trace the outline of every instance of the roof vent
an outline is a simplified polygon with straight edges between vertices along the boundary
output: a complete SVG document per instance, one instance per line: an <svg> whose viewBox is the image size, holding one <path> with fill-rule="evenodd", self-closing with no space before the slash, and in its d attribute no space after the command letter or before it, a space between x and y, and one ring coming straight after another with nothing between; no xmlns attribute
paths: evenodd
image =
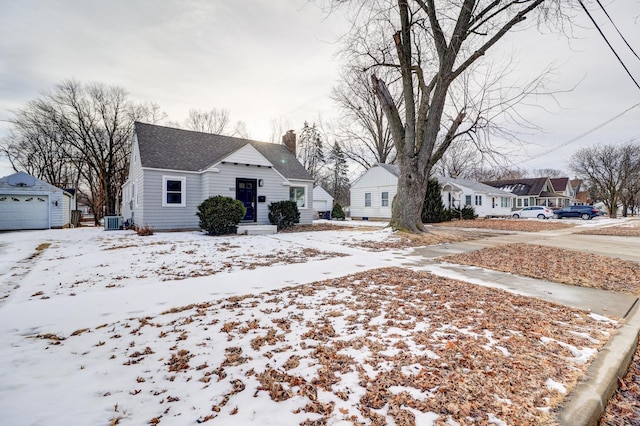
<svg viewBox="0 0 640 426"><path fill-rule="evenodd" d="M15 174L8 177L7 182L10 186L23 187L31 187L35 185L35 178L28 174L23 172L20 172Z"/></svg>

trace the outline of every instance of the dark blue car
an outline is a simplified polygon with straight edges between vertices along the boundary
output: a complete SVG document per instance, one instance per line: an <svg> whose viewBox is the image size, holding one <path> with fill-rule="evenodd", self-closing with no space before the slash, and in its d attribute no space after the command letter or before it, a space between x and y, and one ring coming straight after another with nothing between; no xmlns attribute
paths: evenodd
<svg viewBox="0 0 640 426"><path fill-rule="evenodd" d="M579 217L584 220L588 220L594 217L599 215L599 211L592 206L588 205L578 205L574 206L569 206L559 210L556 213L559 220L566 217Z"/></svg>

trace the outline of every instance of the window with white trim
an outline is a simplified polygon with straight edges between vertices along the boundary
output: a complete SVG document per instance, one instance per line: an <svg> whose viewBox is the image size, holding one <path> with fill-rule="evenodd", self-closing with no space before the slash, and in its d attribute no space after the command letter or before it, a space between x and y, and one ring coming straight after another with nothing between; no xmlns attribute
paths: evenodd
<svg viewBox="0 0 640 426"><path fill-rule="evenodd" d="M389 192L388 192L384 191L386 192L381 192L381 206L384 207L388 207L389 205Z"/></svg>
<svg viewBox="0 0 640 426"><path fill-rule="evenodd" d="M370 194L369 192L364 194L365 198L365 207L371 207L371 192Z"/></svg>
<svg viewBox="0 0 640 426"><path fill-rule="evenodd" d="M163 207L186 207L186 177L181 177L163 176L163 201L162 203Z"/></svg>
<svg viewBox="0 0 640 426"><path fill-rule="evenodd" d="M470 206L471 206L471 204L472 196L470 195L466 195L465 198L465 205Z"/></svg>
<svg viewBox="0 0 640 426"><path fill-rule="evenodd" d="M509 198L507 197L501 197L501 207L510 207Z"/></svg>
<svg viewBox="0 0 640 426"><path fill-rule="evenodd" d="M296 187L292 186L290 189L290 201L295 201L298 208L306 208L306 186Z"/></svg>
<svg viewBox="0 0 640 426"><path fill-rule="evenodd" d="M482 196L480 195L475 195L475 205L477 206L481 206L482 204Z"/></svg>
<svg viewBox="0 0 640 426"><path fill-rule="evenodd" d="M527 198L526 197L523 201L523 205L526 207L527 206L529 206L529 199Z"/></svg>
<svg viewBox="0 0 640 426"><path fill-rule="evenodd" d="M518 207L522 207L522 199L518 198L516 201L516 206Z"/></svg>

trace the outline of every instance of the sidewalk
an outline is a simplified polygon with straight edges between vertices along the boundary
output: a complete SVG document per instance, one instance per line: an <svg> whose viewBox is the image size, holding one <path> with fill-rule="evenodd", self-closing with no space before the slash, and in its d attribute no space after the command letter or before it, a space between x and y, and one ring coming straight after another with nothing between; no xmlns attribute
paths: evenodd
<svg viewBox="0 0 640 426"><path fill-rule="evenodd" d="M629 294L616 293L603 290L562 284L464 265L456 265L438 262L438 258L447 255L472 251L484 248L517 243L532 243L575 250L590 252L640 262L640 243L634 239L614 237L605 240L584 235L571 235L581 230L573 228L535 233L515 233L459 243L425 247L414 249L403 266L428 271L437 275L444 275L468 282L502 289L512 292L592 312L597 314L624 319L622 326L599 353L589 369L583 381L571 391L557 415L562 426L595 425L606 406L608 400L618 387L618 378L625 375L637 347L640 330L640 309L637 297Z"/></svg>

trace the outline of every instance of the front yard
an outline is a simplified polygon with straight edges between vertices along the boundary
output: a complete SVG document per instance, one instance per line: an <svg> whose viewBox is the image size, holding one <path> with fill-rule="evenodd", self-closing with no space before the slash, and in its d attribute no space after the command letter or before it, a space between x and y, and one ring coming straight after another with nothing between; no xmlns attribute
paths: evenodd
<svg viewBox="0 0 640 426"><path fill-rule="evenodd" d="M207 237L199 233L165 233L143 238L126 231L75 230L0 234L0 265L0 280L5 296L0 307L0 329L4 344L0 349L4 381L0 385L0 416L6 424L295 424L437 424L554 424L554 411L617 327L615 319L400 267L412 246L453 242L486 236L485 232L439 228L431 235L405 238L383 228L326 229L264 236ZM553 223L548 221L492 221L524 224L527 228ZM495 269L505 262L495 253L490 266ZM586 273L584 280L596 280Z"/></svg>

